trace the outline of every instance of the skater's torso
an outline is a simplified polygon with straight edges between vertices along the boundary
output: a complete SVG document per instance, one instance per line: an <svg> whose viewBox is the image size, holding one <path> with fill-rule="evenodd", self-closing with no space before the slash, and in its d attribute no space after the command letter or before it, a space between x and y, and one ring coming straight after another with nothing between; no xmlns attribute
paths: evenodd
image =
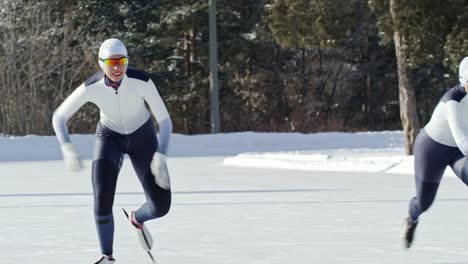
<svg viewBox="0 0 468 264"><path fill-rule="evenodd" d="M457 85L446 92L437 105L428 124L423 128L431 138L437 142L444 145L454 147L458 147L464 152L463 148L468 145L468 98L467 93L462 85Z"/></svg>
<svg viewBox="0 0 468 264"><path fill-rule="evenodd" d="M172 126L168 112L153 82L144 72L129 68L123 78L117 89L106 85L105 80L105 76L103 72L99 72L93 75L77 88L62 104L54 114L54 126L60 143L69 141L66 129L66 121L86 103L90 102L96 105L100 110L100 123L115 132L126 135L131 134L144 124L150 118L150 114L146 107L145 101L155 116L160 128L160 133L170 134ZM167 140L162 140L161 145L165 148L168 144ZM168 139L168 135L162 136Z"/></svg>
<svg viewBox="0 0 468 264"><path fill-rule="evenodd" d="M77 89L82 89L83 97L87 98L89 102L94 103L100 110L100 122L110 129L121 134L129 134L133 132L146 122L150 116L145 106L144 101L150 94L155 93L156 88L149 78L142 73L129 68L119 87L115 89L106 85L104 79L104 73L98 72L90 78L81 86Z"/></svg>

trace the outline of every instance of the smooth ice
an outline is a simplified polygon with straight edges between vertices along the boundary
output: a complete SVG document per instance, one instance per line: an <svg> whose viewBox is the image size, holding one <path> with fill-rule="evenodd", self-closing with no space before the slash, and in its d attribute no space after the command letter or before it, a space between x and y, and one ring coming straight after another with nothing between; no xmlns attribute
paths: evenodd
<svg viewBox="0 0 468 264"><path fill-rule="evenodd" d="M413 250L402 250L399 237L401 222L406 213L408 201L414 194L414 180L411 175L376 172L339 172L237 167L223 165L224 156L207 157L176 157L169 160L173 193L173 205L167 217L147 223L155 239L156 247L153 251L158 263L185 264L235 264L334 263L339 264L392 263L418 263L449 264L468 263L468 189L456 178L448 177L443 180L437 199L430 211L421 217ZM86 169L78 174L66 173L61 160L48 161L0 162L0 263L93 263L100 254L92 214L93 199L90 178L90 160L86 161ZM148 256L139 246L122 213L120 208L135 209L145 200L140 185L127 159L120 175L114 210L116 228L114 254L118 264L150 263Z"/></svg>

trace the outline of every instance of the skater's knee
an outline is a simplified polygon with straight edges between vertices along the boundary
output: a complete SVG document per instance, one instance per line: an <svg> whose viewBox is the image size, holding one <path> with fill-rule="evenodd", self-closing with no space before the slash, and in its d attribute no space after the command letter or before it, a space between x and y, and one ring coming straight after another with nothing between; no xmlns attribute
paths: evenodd
<svg viewBox="0 0 468 264"><path fill-rule="evenodd" d="M157 188L155 192L150 195L147 196L147 207L148 213L152 215L154 218L158 218L166 215L170 211L171 203L171 191L169 190L165 190L161 188Z"/></svg>
<svg viewBox="0 0 468 264"><path fill-rule="evenodd" d="M96 202L94 210L95 215L97 215L99 216L112 214L112 204L107 203L109 202L103 201L105 202Z"/></svg>
<svg viewBox="0 0 468 264"><path fill-rule="evenodd" d="M170 206L170 202L167 203L166 202L163 206L162 205L160 209L159 207L158 213L158 217L162 217L168 214L170 210L171 204Z"/></svg>
<svg viewBox="0 0 468 264"><path fill-rule="evenodd" d="M164 201L160 201L157 203L149 203L149 206L150 214L154 216L154 218L159 218L164 216L167 215L170 210L171 204L170 200L166 200Z"/></svg>
<svg viewBox="0 0 468 264"><path fill-rule="evenodd" d="M95 215L101 215L99 216L112 214L112 210L114 198L113 195L111 195L104 193L100 193L95 195L94 209Z"/></svg>

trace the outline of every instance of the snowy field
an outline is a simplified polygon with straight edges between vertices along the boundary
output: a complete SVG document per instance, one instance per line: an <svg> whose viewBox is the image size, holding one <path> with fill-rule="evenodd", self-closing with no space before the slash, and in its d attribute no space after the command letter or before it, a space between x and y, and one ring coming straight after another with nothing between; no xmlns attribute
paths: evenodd
<svg viewBox="0 0 468 264"><path fill-rule="evenodd" d="M433 208L422 216L413 250L403 250L400 245L399 235L401 222L406 213L408 201L414 194L412 158L404 155L402 132L290 134L245 132L228 134L188 136L173 135L169 164L172 179L173 203L171 211L166 217L147 223L155 238L156 247L153 251L159 264L223 264L227 263L258 264L283 264L334 263L338 264L411 263L455 264L468 263L467 223L468 219L468 189L448 169ZM73 135L72 139L85 159L86 170L74 174L66 172L60 158L59 147L54 137L0 137L0 263L93 263L100 254L92 214L92 198L90 176L91 157L94 139L92 135ZM120 174L114 210L116 228L114 252L118 264L150 263L148 256L139 247L121 212L121 208L135 209L145 200L130 163L127 159Z"/></svg>

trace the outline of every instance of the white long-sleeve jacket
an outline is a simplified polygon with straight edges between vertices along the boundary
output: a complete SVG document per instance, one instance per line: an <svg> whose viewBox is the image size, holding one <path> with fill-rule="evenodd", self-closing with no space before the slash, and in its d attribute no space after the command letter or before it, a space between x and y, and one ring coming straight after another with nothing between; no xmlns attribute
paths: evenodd
<svg viewBox="0 0 468 264"><path fill-rule="evenodd" d="M103 72L96 73L82 84L70 94L62 104L58 107L53 116L53 127L60 143L62 144L70 141L66 123L70 117L78 111L85 103L90 102L95 104L100 110L100 121L103 125L116 132L122 134L130 134L136 130L150 118L150 114L145 105L146 102L157 121L159 128L159 135L158 140L159 144L158 151L167 155L170 137L172 133L172 122L164 103L161 98L153 82L144 72L129 68L124 76L118 89L116 90L106 85Z"/></svg>
<svg viewBox="0 0 468 264"><path fill-rule="evenodd" d="M465 156L468 156L468 96L463 86L457 85L446 92L437 105L428 124L424 128L428 135L437 142L447 146L458 147Z"/></svg>

